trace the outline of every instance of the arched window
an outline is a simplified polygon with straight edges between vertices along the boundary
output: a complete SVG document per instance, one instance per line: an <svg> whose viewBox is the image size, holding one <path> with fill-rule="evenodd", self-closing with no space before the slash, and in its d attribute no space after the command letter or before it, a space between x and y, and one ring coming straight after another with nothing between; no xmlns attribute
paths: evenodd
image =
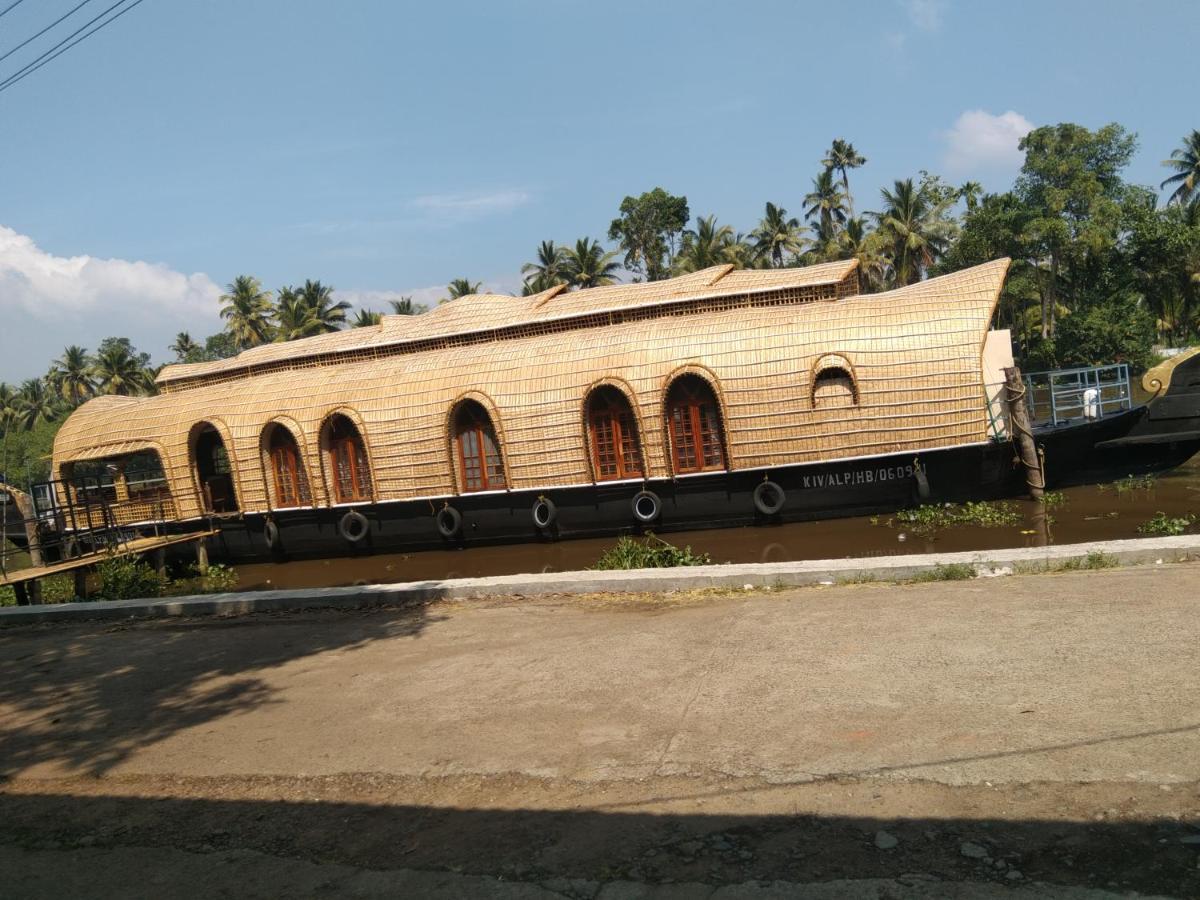
<svg viewBox="0 0 1200 900"><path fill-rule="evenodd" d="M354 423L346 415L334 414L326 422L322 430L322 445L327 455L334 503L346 503L368 501L372 499L371 475L364 441Z"/></svg>
<svg viewBox="0 0 1200 900"><path fill-rule="evenodd" d="M694 375L683 375L671 385L667 398L667 417L673 467L676 474L725 469L726 465L724 456L722 427L719 406L712 388L704 379Z"/></svg>
<svg viewBox="0 0 1200 900"><path fill-rule="evenodd" d="M469 492L502 489L506 487L503 464L494 428L487 412L480 403L467 399L460 404L453 417L454 450L461 481L462 491Z"/></svg>
<svg viewBox="0 0 1200 900"><path fill-rule="evenodd" d="M812 396L812 404L814 408L843 408L855 406L858 402L858 393L853 377L849 370L839 365L826 365L818 370L813 381Z"/></svg>
<svg viewBox="0 0 1200 900"><path fill-rule="evenodd" d="M312 502L309 482L296 440L288 429L278 424L268 425L269 432L265 445L272 492L272 506L279 507L310 506Z"/></svg>
<svg viewBox="0 0 1200 900"><path fill-rule="evenodd" d="M589 395L587 406L587 426L596 481L642 477L643 463L636 421L628 400L622 392L612 386L601 386Z"/></svg>
<svg viewBox="0 0 1200 900"><path fill-rule="evenodd" d="M213 425L204 421L193 432L192 454L204 512L214 513L237 512L238 506L229 456L221 435Z"/></svg>

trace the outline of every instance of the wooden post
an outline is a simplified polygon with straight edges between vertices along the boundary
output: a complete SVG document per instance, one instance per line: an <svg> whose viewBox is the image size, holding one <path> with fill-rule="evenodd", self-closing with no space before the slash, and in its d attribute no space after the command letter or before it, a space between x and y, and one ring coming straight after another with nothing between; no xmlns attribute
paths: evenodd
<svg viewBox="0 0 1200 900"><path fill-rule="evenodd" d="M16 582L13 585L15 595L18 606L25 606L30 605L26 584L23 582Z"/></svg>
<svg viewBox="0 0 1200 900"><path fill-rule="evenodd" d="M164 547L154 551L153 557L155 570L160 575L165 576L166 572L166 551Z"/></svg>
<svg viewBox="0 0 1200 900"><path fill-rule="evenodd" d="M28 582L28 598L31 605L41 605L43 601L40 580L35 578Z"/></svg>
<svg viewBox="0 0 1200 900"><path fill-rule="evenodd" d="M196 543L196 549L197 569L202 576L207 573L209 566L208 552L205 538L200 538Z"/></svg>
<svg viewBox="0 0 1200 900"><path fill-rule="evenodd" d="M1006 393L1008 402L1010 435L1018 456L1024 468L1030 499L1042 500L1044 492L1044 475L1038 451L1032 434L1030 417L1026 403L1026 388L1019 367L1005 367Z"/></svg>
<svg viewBox="0 0 1200 900"><path fill-rule="evenodd" d="M6 492L22 518L26 535L31 565L38 568L44 564L37 518L31 497L23 492L8 485L0 484L0 489Z"/></svg>
<svg viewBox="0 0 1200 900"><path fill-rule="evenodd" d="M78 567L73 571L74 581L74 595L81 600L86 600L87 596L87 575L86 568L82 567Z"/></svg>

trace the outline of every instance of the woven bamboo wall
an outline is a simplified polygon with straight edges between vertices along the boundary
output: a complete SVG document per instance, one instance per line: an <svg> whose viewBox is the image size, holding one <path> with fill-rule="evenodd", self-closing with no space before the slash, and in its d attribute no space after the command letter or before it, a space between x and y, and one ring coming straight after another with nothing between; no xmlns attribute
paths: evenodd
<svg viewBox="0 0 1200 900"><path fill-rule="evenodd" d="M181 516L200 514L188 435L197 422L211 421L225 438L243 511L265 510L267 493L260 437L267 422L280 421L296 435L318 506L330 503L329 471L317 444L321 424L333 411L344 410L359 424L367 445L379 500L452 495L458 491L450 458L447 418L454 403L467 395L481 401L493 415L512 489L588 483L592 480L583 424L584 400L592 385L611 382L627 392L637 414L649 477L669 475L661 405L672 375L691 370L711 379L722 403L730 467L736 469L910 451L986 440L987 424L981 362L982 345L1009 261L1002 260L885 294L855 296L832 301L749 306L735 302L708 311L666 314L626 324L586 323L588 327L248 376L149 398L101 398L80 408L58 432L54 464L139 441L158 442ZM852 408L813 408L811 393L818 363L827 368L830 355L844 357L853 373L860 402ZM831 284L836 297L843 278Z"/></svg>

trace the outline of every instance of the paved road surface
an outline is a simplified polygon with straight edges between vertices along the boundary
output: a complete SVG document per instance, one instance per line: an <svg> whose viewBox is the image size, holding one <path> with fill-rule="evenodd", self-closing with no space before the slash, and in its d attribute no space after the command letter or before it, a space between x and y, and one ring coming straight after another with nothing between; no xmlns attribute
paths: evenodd
<svg viewBox="0 0 1200 900"><path fill-rule="evenodd" d="M868 585L729 596L608 597L435 604L421 609L315 613L106 626L30 627L0 633L0 772L6 773L0 841L18 856L30 897L52 883L58 855L100 878L106 865L92 847L165 854L260 853L281 867L312 864L490 879L591 897L606 883L794 884L854 880L860 890L948 893L954 884L1036 892L1040 883L1200 895L1200 728L1198 566L1181 566L907 586Z"/></svg>

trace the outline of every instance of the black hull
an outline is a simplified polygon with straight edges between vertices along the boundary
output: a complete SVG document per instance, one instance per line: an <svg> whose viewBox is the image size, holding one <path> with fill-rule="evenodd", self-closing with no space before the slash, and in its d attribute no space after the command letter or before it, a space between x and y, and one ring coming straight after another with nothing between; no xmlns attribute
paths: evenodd
<svg viewBox="0 0 1200 900"><path fill-rule="evenodd" d="M1025 493L1025 479L1008 441L919 453L738 472L721 472L682 478L470 495L453 498L355 505L368 522L366 533L357 543L345 539L340 526L350 507L287 510L220 520L220 535L210 543L211 558L235 563L375 554L654 532L661 535L696 529L756 526L889 512L917 504L1015 497ZM1121 439L1137 431L1147 414L1144 407L1102 420L1037 432L1037 443L1044 448L1049 489L1165 470L1183 463L1200 449L1200 439L1121 444ZM767 479L782 487L786 499L780 512L768 516L755 507L754 489ZM661 514L649 525L636 521L631 501L642 490L652 491L661 501ZM462 531L448 539L439 533L436 514L447 503L462 514ZM553 501L557 515L550 528L536 527L532 507L541 496ZM268 520L279 531L273 547L267 542Z"/></svg>

